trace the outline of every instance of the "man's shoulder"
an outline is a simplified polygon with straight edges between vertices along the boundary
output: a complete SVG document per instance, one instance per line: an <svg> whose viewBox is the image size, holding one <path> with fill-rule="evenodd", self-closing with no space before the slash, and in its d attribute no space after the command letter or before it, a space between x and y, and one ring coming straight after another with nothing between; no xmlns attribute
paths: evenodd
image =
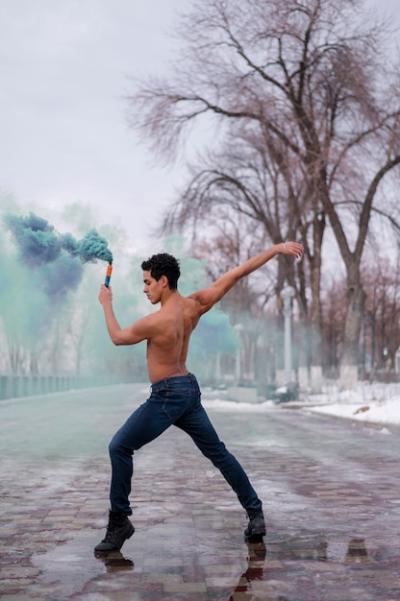
<svg viewBox="0 0 400 601"><path fill-rule="evenodd" d="M189 305L192 306L198 302L197 299L197 293L195 292L187 296L181 298Z"/></svg>
<svg viewBox="0 0 400 601"><path fill-rule="evenodd" d="M201 307L200 298L199 300L198 294L199 293L195 292L185 297L184 296L185 305L188 309L190 311L194 313L200 313Z"/></svg>

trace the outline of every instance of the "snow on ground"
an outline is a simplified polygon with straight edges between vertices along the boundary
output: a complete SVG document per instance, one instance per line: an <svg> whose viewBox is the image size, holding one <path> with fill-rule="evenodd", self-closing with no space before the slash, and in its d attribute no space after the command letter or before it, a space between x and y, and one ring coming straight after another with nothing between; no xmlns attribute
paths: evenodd
<svg viewBox="0 0 400 601"><path fill-rule="evenodd" d="M202 405L206 408L216 410L234 412L253 412L258 413L268 411L275 407L275 403L272 401L256 402L258 403L250 402L238 402L229 400L225 400L217 398L213 399L208 399L206 398L202 400Z"/></svg>
<svg viewBox="0 0 400 601"><path fill-rule="evenodd" d="M226 394L209 389L204 391L203 405L210 409L223 411L252 412L266 412L278 407L300 407L313 412L365 422L400 425L400 383L389 384L360 382L353 390L341 390L338 384L330 382L323 387L321 394L300 394L300 400L279 404L272 401L262 401L257 403L237 402L226 399Z"/></svg>
<svg viewBox="0 0 400 601"><path fill-rule="evenodd" d="M360 382L353 390L340 390L337 384L331 384L324 386L321 394L303 396L300 402L295 403L306 407L311 411L366 422L393 424L400 425L400 383L389 384Z"/></svg>

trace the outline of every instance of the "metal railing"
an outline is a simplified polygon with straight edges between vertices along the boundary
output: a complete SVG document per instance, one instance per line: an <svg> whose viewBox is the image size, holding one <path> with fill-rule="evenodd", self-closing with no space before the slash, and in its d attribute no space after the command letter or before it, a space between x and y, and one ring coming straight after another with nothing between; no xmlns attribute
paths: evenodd
<svg viewBox="0 0 400 601"><path fill-rule="evenodd" d="M39 375L0 375L0 400L53 393L77 389L96 387L130 382L131 380L112 375L80 376L58 375L51 375L47 376Z"/></svg>

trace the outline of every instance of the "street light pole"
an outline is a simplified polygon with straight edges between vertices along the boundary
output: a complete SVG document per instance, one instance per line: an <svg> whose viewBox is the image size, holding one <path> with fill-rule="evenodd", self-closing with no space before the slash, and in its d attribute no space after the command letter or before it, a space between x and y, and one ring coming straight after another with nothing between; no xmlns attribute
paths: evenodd
<svg viewBox="0 0 400 601"><path fill-rule="evenodd" d="M242 332L244 328L242 324L240 323L236 323L238 324L235 324L234 328L238 335L239 341L238 347L236 353L236 380L238 385L240 384L241 378L241 339L240 332Z"/></svg>
<svg viewBox="0 0 400 601"><path fill-rule="evenodd" d="M292 351L291 328L292 305L291 301L295 294L294 289L290 286L286 286L281 293L284 303L284 365L285 381L286 385L290 384L292 379Z"/></svg>

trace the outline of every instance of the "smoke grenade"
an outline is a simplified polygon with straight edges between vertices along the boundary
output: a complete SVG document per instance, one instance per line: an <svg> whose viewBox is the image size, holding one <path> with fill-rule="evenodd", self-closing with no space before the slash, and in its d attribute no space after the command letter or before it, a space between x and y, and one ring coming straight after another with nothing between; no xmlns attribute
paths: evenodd
<svg viewBox="0 0 400 601"><path fill-rule="evenodd" d="M106 271L105 284L105 285L108 289L109 286L113 268L112 266L112 262L109 262L109 264Z"/></svg>

